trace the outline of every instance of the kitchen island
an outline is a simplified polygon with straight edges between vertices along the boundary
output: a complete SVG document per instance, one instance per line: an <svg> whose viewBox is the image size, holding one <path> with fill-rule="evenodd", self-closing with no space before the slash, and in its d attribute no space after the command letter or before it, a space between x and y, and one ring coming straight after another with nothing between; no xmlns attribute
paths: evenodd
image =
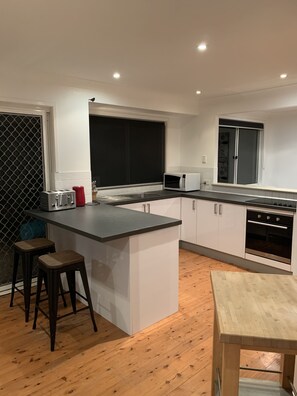
<svg viewBox="0 0 297 396"><path fill-rule="evenodd" d="M48 237L56 242L56 250L72 249L83 255L85 259L94 310L128 334L131 335L160 320L178 311L178 245L180 220L133 211L102 204L95 206L87 206L74 209L52 212L46 212L38 210L27 210L26 214L44 221L48 224ZM77 285L79 292L82 286L79 281Z"/></svg>
<svg viewBox="0 0 297 396"><path fill-rule="evenodd" d="M240 367L240 349L274 352L283 354L283 363L281 379L282 388L291 394L291 386L290 382L294 382L295 355L297 354L297 277L288 275L262 274L235 272L211 271L211 277L214 300L213 374L212 375L212 396L216 395L216 384L220 384L220 396L237 396L242 394L263 395L277 395L289 394L280 390L279 384L254 384L248 393L241 392L239 379Z"/></svg>

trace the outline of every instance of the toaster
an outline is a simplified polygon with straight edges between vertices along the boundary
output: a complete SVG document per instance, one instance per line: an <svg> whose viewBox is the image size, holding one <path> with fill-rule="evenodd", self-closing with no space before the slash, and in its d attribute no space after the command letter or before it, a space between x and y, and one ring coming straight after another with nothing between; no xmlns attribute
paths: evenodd
<svg viewBox="0 0 297 396"><path fill-rule="evenodd" d="M62 190L56 190L42 191L40 194L40 209L47 211L55 211L76 208L76 200L75 191L71 190L64 189Z"/></svg>

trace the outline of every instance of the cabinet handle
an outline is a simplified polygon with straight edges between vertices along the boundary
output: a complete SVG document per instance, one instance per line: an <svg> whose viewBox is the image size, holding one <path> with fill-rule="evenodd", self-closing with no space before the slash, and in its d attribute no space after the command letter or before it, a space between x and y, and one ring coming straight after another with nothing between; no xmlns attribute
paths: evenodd
<svg viewBox="0 0 297 396"><path fill-rule="evenodd" d="M219 204L219 215L222 215L223 211L222 204Z"/></svg>
<svg viewBox="0 0 297 396"><path fill-rule="evenodd" d="M143 212L147 213L146 212L146 204L143 204Z"/></svg>
<svg viewBox="0 0 297 396"><path fill-rule="evenodd" d="M194 199L192 202L192 210L195 211L196 207L196 202Z"/></svg>
<svg viewBox="0 0 297 396"><path fill-rule="evenodd" d="M150 213L150 203L148 203L147 206L147 213Z"/></svg>
<svg viewBox="0 0 297 396"><path fill-rule="evenodd" d="M214 204L214 214L217 215L217 204Z"/></svg>

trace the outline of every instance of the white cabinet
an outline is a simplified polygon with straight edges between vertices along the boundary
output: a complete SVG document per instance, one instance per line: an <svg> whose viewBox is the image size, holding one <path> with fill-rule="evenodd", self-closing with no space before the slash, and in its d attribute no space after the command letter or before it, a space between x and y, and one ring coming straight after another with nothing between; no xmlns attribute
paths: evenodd
<svg viewBox="0 0 297 396"><path fill-rule="evenodd" d="M199 200L197 204L197 244L203 246L236 256L244 257L245 235L246 210L245 206L208 201Z"/></svg>
<svg viewBox="0 0 297 396"><path fill-rule="evenodd" d="M151 201L119 205L119 207L134 210L141 211L147 213L179 219L181 218L180 211L180 198L171 198Z"/></svg>
<svg viewBox="0 0 297 396"><path fill-rule="evenodd" d="M196 213L197 201L196 199L186 198L182 197L184 198L181 198L181 216L182 220L181 231L181 240L191 243L196 244L196 228L197 230L196 223Z"/></svg>
<svg viewBox="0 0 297 396"><path fill-rule="evenodd" d="M202 246L213 249L218 250L218 217L217 213L219 204L209 201L200 200L197 203L197 221L196 225L197 229L196 234L196 243Z"/></svg>
<svg viewBox="0 0 297 396"><path fill-rule="evenodd" d="M143 202L127 204L123 205L119 205L119 207L143 212L168 217L178 219L180 220L181 216L181 212L180 203L181 198L177 197L178 198L172 198ZM180 236L180 226L178 226L179 230L179 238Z"/></svg>
<svg viewBox="0 0 297 396"><path fill-rule="evenodd" d="M167 217L179 219L181 218L180 200L179 196L178 198L173 198L158 200L148 202L147 205L149 205L149 213Z"/></svg>
<svg viewBox="0 0 297 396"><path fill-rule="evenodd" d="M223 204L219 204L219 211L218 215L219 221L219 238L218 242L220 251L244 258L245 252L245 239L246 217L246 206L227 204Z"/></svg>
<svg viewBox="0 0 297 396"><path fill-rule="evenodd" d="M147 212L147 208L146 204L148 203L139 202L138 203L134 203L121 205L118 205L118 207L125 208L137 211L146 212Z"/></svg>
<svg viewBox="0 0 297 396"><path fill-rule="evenodd" d="M182 198L181 205L182 222L181 231L181 239L185 241L240 257L244 257L245 231L246 210L245 206L229 204L204 200L197 200L189 198Z"/></svg>

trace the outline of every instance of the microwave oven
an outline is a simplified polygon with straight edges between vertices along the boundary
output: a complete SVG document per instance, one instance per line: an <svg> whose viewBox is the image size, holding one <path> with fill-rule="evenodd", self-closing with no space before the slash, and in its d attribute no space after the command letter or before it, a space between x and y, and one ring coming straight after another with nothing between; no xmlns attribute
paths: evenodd
<svg viewBox="0 0 297 396"><path fill-rule="evenodd" d="M170 190L185 191L191 191L200 190L200 173L165 173L163 177L163 181L164 189Z"/></svg>

